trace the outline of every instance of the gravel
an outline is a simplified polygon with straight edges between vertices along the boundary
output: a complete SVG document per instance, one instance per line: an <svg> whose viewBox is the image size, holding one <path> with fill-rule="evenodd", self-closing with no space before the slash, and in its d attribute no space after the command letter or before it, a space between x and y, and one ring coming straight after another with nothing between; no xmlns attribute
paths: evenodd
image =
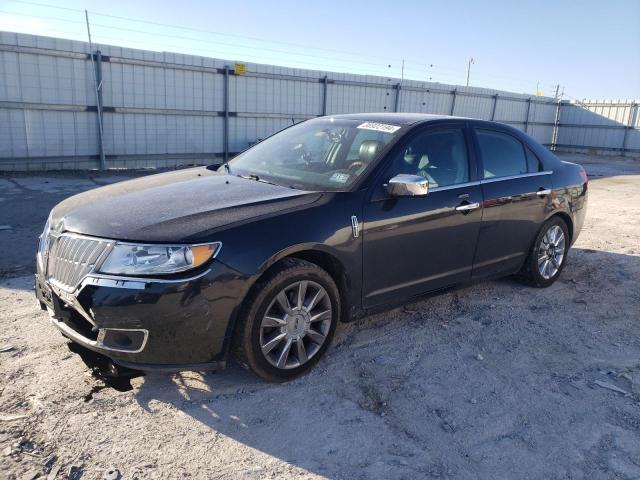
<svg viewBox="0 0 640 480"><path fill-rule="evenodd" d="M123 178L76 176L0 178L1 224L13 226L0 234L0 344L15 347L0 354L0 416L7 421L0 421L0 471L5 478L104 478L116 471L121 478L283 478L510 478L581 479L640 478L640 160L570 155L565 158L583 163L592 175L587 221L560 280L547 290L529 288L508 279L476 284L340 326L332 348L311 374L285 385L266 384L234 364L222 373L151 374L128 379L116 389L105 385L36 307L32 291L33 256L38 236L51 206L69 194Z"/></svg>

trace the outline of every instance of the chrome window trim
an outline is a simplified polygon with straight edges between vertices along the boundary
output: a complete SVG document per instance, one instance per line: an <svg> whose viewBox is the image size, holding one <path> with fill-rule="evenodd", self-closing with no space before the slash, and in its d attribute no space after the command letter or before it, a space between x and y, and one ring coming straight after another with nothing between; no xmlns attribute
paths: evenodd
<svg viewBox="0 0 640 480"><path fill-rule="evenodd" d="M429 193L433 192L451 190L451 189L462 188L480 185L480 181L471 181L473 182L468 182L462 183L443 186L441 186L429 188Z"/></svg>
<svg viewBox="0 0 640 480"><path fill-rule="evenodd" d="M462 188L475 186L487 183L491 183L501 181L545 175L549 175L553 174L553 171L544 171L542 172L535 172L515 175L500 177L494 177L480 180L462 183L443 186L433 187L429 187L429 193L433 192L444 191L458 188Z"/></svg>
<svg viewBox="0 0 640 480"><path fill-rule="evenodd" d="M553 174L553 171L544 171L542 172L536 172L520 174L501 177L493 177L485 179L480 180L480 184L490 183L508 180L523 178Z"/></svg>

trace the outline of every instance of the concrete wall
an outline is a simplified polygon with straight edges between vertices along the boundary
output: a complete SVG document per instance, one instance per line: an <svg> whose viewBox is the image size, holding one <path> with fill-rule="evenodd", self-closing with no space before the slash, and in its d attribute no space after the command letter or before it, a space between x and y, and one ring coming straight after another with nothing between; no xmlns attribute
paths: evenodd
<svg viewBox="0 0 640 480"><path fill-rule="evenodd" d="M173 167L188 164L214 163L245 148L250 144L296 122L324 114L404 111L447 114L494 120L510 124L526 131L546 145L552 145L557 133L557 143L569 147L606 147L640 151L637 106L628 106L626 111L610 115L606 112L571 104L561 105L559 129L556 120L558 104L554 99L493 90L380 77L296 69L247 63L247 74L237 75L231 61L187 55L129 49L107 45L93 45L102 52L103 138L107 168ZM31 35L0 32L0 170L90 169L99 167L99 136L94 77L95 68L86 43ZM623 128L626 116L632 114L634 128Z"/></svg>

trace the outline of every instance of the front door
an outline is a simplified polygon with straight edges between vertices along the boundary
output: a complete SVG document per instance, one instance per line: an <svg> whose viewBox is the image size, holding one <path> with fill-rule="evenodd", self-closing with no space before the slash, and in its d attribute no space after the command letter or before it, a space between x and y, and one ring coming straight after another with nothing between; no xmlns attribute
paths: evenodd
<svg viewBox="0 0 640 480"><path fill-rule="evenodd" d="M393 301L398 301L470 279L477 238L482 218L482 197L479 182L472 178L465 132L463 126L430 128L411 137L391 161L375 190L370 201L364 206L363 247L363 304L365 308ZM424 176L429 182L429 191L426 196L410 197L390 197L381 184L398 174L410 174Z"/></svg>

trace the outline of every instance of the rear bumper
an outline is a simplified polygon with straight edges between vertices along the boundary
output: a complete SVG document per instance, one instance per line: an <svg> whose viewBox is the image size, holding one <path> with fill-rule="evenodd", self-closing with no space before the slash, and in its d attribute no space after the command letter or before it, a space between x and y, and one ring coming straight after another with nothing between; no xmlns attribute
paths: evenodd
<svg viewBox="0 0 640 480"><path fill-rule="evenodd" d="M92 274L86 276L74 293L67 293L48 283L40 272L36 273L35 284L36 296L42 306L49 310L52 323L69 339L91 350L109 357L116 363L129 368L144 370L216 370L224 368L227 347L230 339L232 320L240 303L245 282L238 273L218 261L214 261L208 269L189 278L166 280L154 280L110 277Z"/></svg>

